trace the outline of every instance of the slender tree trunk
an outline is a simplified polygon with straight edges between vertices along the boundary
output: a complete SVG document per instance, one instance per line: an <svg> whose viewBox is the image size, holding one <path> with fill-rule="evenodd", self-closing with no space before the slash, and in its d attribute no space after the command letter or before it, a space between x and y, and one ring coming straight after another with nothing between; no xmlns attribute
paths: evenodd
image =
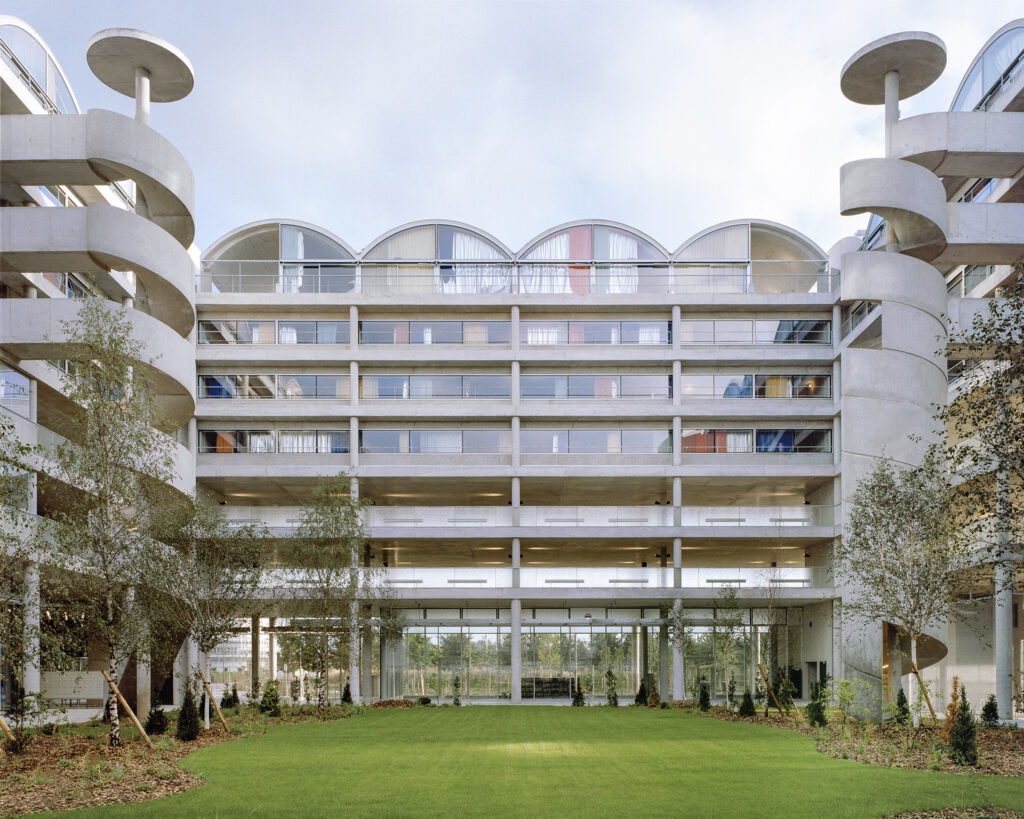
<svg viewBox="0 0 1024 819"><path fill-rule="evenodd" d="M319 662L317 686L317 708L318 712L323 712L326 707L328 678L328 662L327 653L325 649L321 654Z"/></svg>
<svg viewBox="0 0 1024 819"><path fill-rule="evenodd" d="M208 691L204 699L205 704L204 709L204 729L210 731L210 712L211 706L210 699L211 695ZM210 681L210 675L209 658L207 652L203 652L201 660L203 667L206 680ZM210 687L212 692L212 685Z"/></svg>
<svg viewBox="0 0 1024 819"><path fill-rule="evenodd" d="M917 675L913 672L917 667L917 636L911 636L911 672L909 680L910 699L913 715L913 727L918 728L920 720L920 710L916 695Z"/></svg>
<svg viewBox="0 0 1024 819"><path fill-rule="evenodd" d="M109 739L109 745L112 747L120 746L121 740L119 726L119 706L118 701L113 691L108 687L108 697L110 718ZM118 682L116 658L114 651L114 646L108 641L108 674L115 684Z"/></svg>

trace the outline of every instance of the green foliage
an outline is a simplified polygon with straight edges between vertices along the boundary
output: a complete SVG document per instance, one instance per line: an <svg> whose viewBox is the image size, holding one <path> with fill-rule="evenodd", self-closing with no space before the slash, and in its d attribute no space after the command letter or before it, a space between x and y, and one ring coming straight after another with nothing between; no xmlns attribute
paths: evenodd
<svg viewBox="0 0 1024 819"><path fill-rule="evenodd" d="M812 686L812 697L805 710L806 717L810 725L814 727L825 727L828 723L827 707L829 695L827 685L823 685L815 682Z"/></svg>
<svg viewBox="0 0 1024 819"><path fill-rule="evenodd" d="M642 680L639 689L634 700L634 705L641 706L646 706L648 695L645 682Z"/></svg>
<svg viewBox="0 0 1024 819"><path fill-rule="evenodd" d="M647 699L647 706L651 708L659 708L661 704L661 699L656 684L652 683L651 689Z"/></svg>
<svg viewBox="0 0 1024 819"><path fill-rule="evenodd" d="M240 705L240 700L237 688L237 685L233 684L230 692L226 691L220 702L221 709L236 707Z"/></svg>
<svg viewBox="0 0 1024 819"><path fill-rule="evenodd" d="M426 696L421 696L417 698L417 704L422 706L431 705L431 698Z"/></svg>
<svg viewBox="0 0 1024 819"><path fill-rule="evenodd" d="M457 674L453 680L452 689L453 687L453 700L452 705L457 706L461 706L461 682L460 678Z"/></svg>
<svg viewBox="0 0 1024 819"><path fill-rule="evenodd" d="M710 687L708 682L702 678L699 682L699 690L698 705L700 710L705 712L709 711L711 707L710 692Z"/></svg>
<svg viewBox="0 0 1024 819"><path fill-rule="evenodd" d="M858 704L858 700L870 692L870 685L862 680L841 678L832 681L829 687L829 694L831 701L835 703L839 709L842 717L841 723L844 728L849 718L856 719L858 714L866 713L864 707Z"/></svg>
<svg viewBox="0 0 1024 819"><path fill-rule="evenodd" d="M739 716L744 717L752 717L756 716L756 710L752 696L749 690L745 690L739 709Z"/></svg>
<svg viewBox="0 0 1024 819"><path fill-rule="evenodd" d="M966 697L965 686L961 686L959 703L956 714L956 718L950 732L950 745L954 758L958 764L974 766L978 761L977 732L974 714Z"/></svg>
<svg viewBox="0 0 1024 819"><path fill-rule="evenodd" d="M276 717L281 715L280 699L278 683L272 679L264 685L262 695L259 704L259 713L269 716Z"/></svg>
<svg viewBox="0 0 1024 819"><path fill-rule="evenodd" d="M986 728L993 728L998 727L1000 720L997 700L994 694L991 694L983 706L980 714L982 725Z"/></svg>
<svg viewBox="0 0 1024 819"><path fill-rule="evenodd" d="M193 741L198 738L200 730L200 721L191 685L186 685L184 697L178 716L176 735L177 739L184 742Z"/></svg>
<svg viewBox="0 0 1024 819"><path fill-rule="evenodd" d="M618 700L616 684L616 677L612 670L608 668L605 675L606 689L606 697L607 705L611 707L618 707Z"/></svg>
<svg viewBox="0 0 1024 819"><path fill-rule="evenodd" d="M344 686L341 702L344 704L352 704L353 702L350 686L349 682L346 682Z"/></svg>
<svg viewBox="0 0 1024 819"><path fill-rule="evenodd" d="M585 699L578 675L572 681L572 706L577 707L581 707L585 706Z"/></svg>
<svg viewBox="0 0 1024 819"><path fill-rule="evenodd" d="M893 710L893 718L896 723L900 725L906 725L910 717L910 707L905 693L902 687L899 690Z"/></svg>
<svg viewBox="0 0 1024 819"><path fill-rule="evenodd" d="M157 736L165 733L168 725L167 718L162 708L157 705L153 705L148 714L145 721L144 728L147 734L151 736Z"/></svg>

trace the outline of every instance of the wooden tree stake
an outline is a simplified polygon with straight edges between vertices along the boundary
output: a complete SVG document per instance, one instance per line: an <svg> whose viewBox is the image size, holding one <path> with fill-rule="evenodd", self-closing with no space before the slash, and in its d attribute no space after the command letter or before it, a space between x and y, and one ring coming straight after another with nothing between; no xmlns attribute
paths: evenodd
<svg viewBox="0 0 1024 819"><path fill-rule="evenodd" d="M197 669L200 677L204 685L209 701L214 708L218 717L226 732L231 732L222 713L213 695L209 684L202 670L203 669Z"/></svg>
<svg viewBox="0 0 1024 819"><path fill-rule="evenodd" d="M923 693L933 721L937 719L931 700L924 682L922 679L916 663L912 661L911 662L912 669L918 681L922 693Z"/></svg>
<svg viewBox="0 0 1024 819"><path fill-rule="evenodd" d="M15 742L15 737L13 733L5 720L0 715L0 727L7 738L11 743Z"/></svg>
<svg viewBox="0 0 1024 819"><path fill-rule="evenodd" d="M118 688L105 669L102 669L101 672L108 685L117 698L121 706L126 712L148 746L152 751L154 748L153 744L133 711L128 705Z"/></svg>
<svg viewBox="0 0 1024 819"><path fill-rule="evenodd" d="M757 665L760 673L768 691L778 710L781 714L783 710L770 683L760 662Z"/></svg>

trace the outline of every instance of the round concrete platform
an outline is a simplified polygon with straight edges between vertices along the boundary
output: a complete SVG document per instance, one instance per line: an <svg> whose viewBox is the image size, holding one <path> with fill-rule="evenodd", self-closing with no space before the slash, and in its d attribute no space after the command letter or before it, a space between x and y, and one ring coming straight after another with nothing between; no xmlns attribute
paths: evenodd
<svg viewBox="0 0 1024 819"><path fill-rule="evenodd" d="M91 38L87 47L87 60L91 70L102 82L114 90L129 97L136 97L136 68L143 68L149 75L150 98L154 102L170 102L182 99L192 91L194 84L194 73L190 61L179 49L161 38L135 29L114 28L100 31Z"/></svg>
<svg viewBox="0 0 1024 819"><path fill-rule="evenodd" d="M898 33L881 38L861 48L847 61L841 72L841 89L844 95L853 102L870 105L884 104L885 98L885 75L893 70L899 73L899 96L901 100L913 96L931 85L942 73L946 64L946 47L941 39L927 32L910 31Z"/></svg>

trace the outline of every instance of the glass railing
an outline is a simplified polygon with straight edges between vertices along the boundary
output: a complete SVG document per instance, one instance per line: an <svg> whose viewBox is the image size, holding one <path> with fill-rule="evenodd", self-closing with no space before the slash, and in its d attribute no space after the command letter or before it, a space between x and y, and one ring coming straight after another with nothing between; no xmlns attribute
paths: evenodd
<svg viewBox="0 0 1024 819"><path fill-rule="evenodd" d="M525 506L517 508L506 506L373 506L365 510L365 524L372 528L445 528L512 527L517 516L521 527L583 527L629 529L674 526L675 509L669 505L627 506ZM828 505L793 505L787 506L680 506L680 527L760 527L777 528L832 527L836 518L835 507ZM298 525L303 513L303 507L236 507L225 510L230 521L261 523L273 528L291 528Z"/></svg>
<svg viewBox="0 0 1024 819"><path fill-rule="evenodd" d="M641 588L674 588L674 570L670 567L661 568L641 567L524 567L520 571L519 588L586 588L590 589ZM685 568L681 570L681 588L706 589L709 596L717 594L723 587L770 590L775 594L785 594L785 589L832 588L831 575L826 568L796 567L767 569L745 568ZM393 567L383 570L383 575L395 590L412 589L492 588L513 589L514 575L512 568L459 567L455 568L420 568ZM287 587L294 584L297 576L289 570L274 570L265 577L264 584L269 587Z"/></svg>
<svg viewBox="0 0 1024 819"><path fill-rule="evenodd" d="M831 293L837 288L838 278L829 268L826 261L762 261L727 263L685 262L673 266L607 262L587 263L439 263L287 263L270 260L204 260L197 282L198 293L358 293L370 295L411 295L438 294L461 295L504 294L585 296L604 295Z"/></svg>

